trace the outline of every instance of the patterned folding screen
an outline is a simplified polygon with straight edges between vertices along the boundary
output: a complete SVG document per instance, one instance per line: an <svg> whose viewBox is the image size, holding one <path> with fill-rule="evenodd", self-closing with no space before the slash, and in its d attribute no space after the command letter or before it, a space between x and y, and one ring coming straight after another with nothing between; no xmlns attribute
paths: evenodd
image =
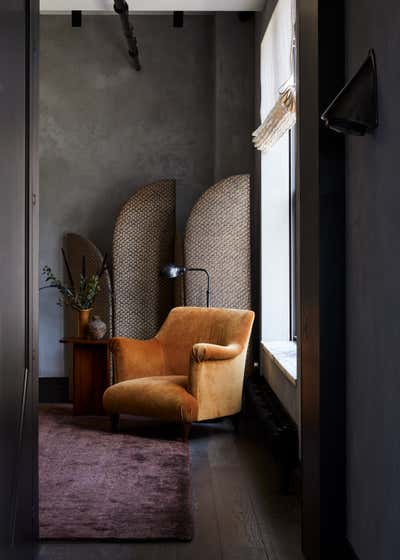
<svg viewBox="0 0 400 560"><path fill-rule="evenodd" d="M87 274L91 274L97 272L100 268L103 260L103 256L98 249L91 241L80 235L72 233L64 234L63 245L71 270L75 285L79 282L82 265L82 257L86 256L86 266ZM112 302L110 277L107 269L101 278L101 290L96 299L93 314L99 315L106 324L108 332L106 336L112 336ZM64 311L64 336L78 336L78 324L76 312L67 307ZM64 348L65 366L71 381L72 361L72 351L68 345Z"/></svg>
<svg viewBox="0 0 400 560"><path fill-rule="evenodd" d="M196 203L192 210L186 226L184 251L185 255L185 266L190 267L198 267L207 269L211 278L211 307L226 307L247 309L251 308L251 242L250 209L250 175L238 175L222 180L205 192ZM206 280L204 275L195 272L186 274L186 305L202 306L206 305Z"/></svg>
<svg viewBox="0 0 400 560"><path fill-rule="evenodd" d="M167 279L161 278L159 274L160 266L174 260L175 210L175 199L176 189L174 180L164 180L141 188L128 200L122 208L115 224L113 242L114 317L114 335L145 339L151 337L156 333L173 304L173 282Z"/></svg>

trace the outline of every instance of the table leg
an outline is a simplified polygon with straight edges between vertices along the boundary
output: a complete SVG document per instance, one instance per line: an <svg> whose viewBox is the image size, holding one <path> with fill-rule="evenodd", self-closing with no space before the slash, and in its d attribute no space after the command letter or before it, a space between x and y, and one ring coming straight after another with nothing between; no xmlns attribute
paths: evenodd
<svg viewBox="0 0 400 560"><path fill-rule="evenodd" d="M74 414L79 415L91 414L96 415L101 415L105 414L102 404L102 397L105 390L109 384L109 350L107 345L88 345L75 343L74 346L73 361L74 395Z"/></svg>

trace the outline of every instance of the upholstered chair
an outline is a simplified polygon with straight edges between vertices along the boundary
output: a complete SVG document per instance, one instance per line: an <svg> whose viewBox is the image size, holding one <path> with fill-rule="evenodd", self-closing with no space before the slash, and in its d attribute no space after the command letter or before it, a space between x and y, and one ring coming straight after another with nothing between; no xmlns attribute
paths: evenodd
<svg viewBox="0 0 400 560"><path fill-rule="evenodd" d="M216 308L178 307L171 311L156 336L148 341L117 337L112 339L111 348L113 356L115 383L106 390L103 397L104 408L111 416L113 431L118 429L119 413L142 416L149 416L180 423L183 427L184 439L187 439L192 422L236 415L241 411L244 370L246 357L254 316L253 311Z"/></svg>

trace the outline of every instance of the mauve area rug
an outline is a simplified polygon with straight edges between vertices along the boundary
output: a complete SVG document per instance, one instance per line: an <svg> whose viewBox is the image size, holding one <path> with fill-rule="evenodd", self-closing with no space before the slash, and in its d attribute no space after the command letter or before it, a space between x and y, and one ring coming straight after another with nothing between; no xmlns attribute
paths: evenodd
<svg viewBox="0 0 400 560"><path fill-rule="evenodd" d="M160 540L164 539L191 540L193 531L192 504L189 454L188 444L176 440L177 430L174 426L140 418L122 418L120 433L110 433L108 417L81 416L73 417L71 406L42 406L39 417L39 479L40 535L41 539L78 540Z"/></svg>

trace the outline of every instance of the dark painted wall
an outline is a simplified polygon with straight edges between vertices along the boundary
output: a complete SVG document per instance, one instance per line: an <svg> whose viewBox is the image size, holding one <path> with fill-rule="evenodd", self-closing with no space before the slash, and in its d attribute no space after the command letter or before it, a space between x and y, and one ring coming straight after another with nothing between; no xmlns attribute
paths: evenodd
<svg viewBox="0 0 400 560"><path fill-rule="evenodd" d="M369 47L374 47L377 56L380 125L374 134L362 138L352 137L347 144L347 420L348 530L348 537L360 560L393 560L399 557L400 543L400 435L400 381L398 356L400 337L399 317L400 313L400 268L399 264L400 238L399 139L400 112L398 98L400 90L400 74L397 55L400 45L400 3L394 0L379 3L374 0L346 0L346 12L347 73L349 77L366 55Z"/></svg>
<svg viewBox="0 0 400 560"><path fill-rule="evenodd" d="M189 211L198 196L217 179L236 173L252 173L253 161L250 137L253 111L253 20L241 24L235 14L219 15L186 15L184 29L173 29L171 16L136 16L135 23L143 67L142 73L136 73L130 65L119 21L115 15L83 16L83 28L71 28L69 16L41 16L41 124L40 190L41 194L40 254L41 265L50 264L58 273L61 269L60 247L63 233L71 230L89 237L102 250L110 251L114 221L119 208L137 187L160 178L173 177L177 179L177 226L182 231ZM56 306L57 295L49 291L41 292L41 376L64 376L61 344L57 343L63 330L62 310Z"/></svg>

